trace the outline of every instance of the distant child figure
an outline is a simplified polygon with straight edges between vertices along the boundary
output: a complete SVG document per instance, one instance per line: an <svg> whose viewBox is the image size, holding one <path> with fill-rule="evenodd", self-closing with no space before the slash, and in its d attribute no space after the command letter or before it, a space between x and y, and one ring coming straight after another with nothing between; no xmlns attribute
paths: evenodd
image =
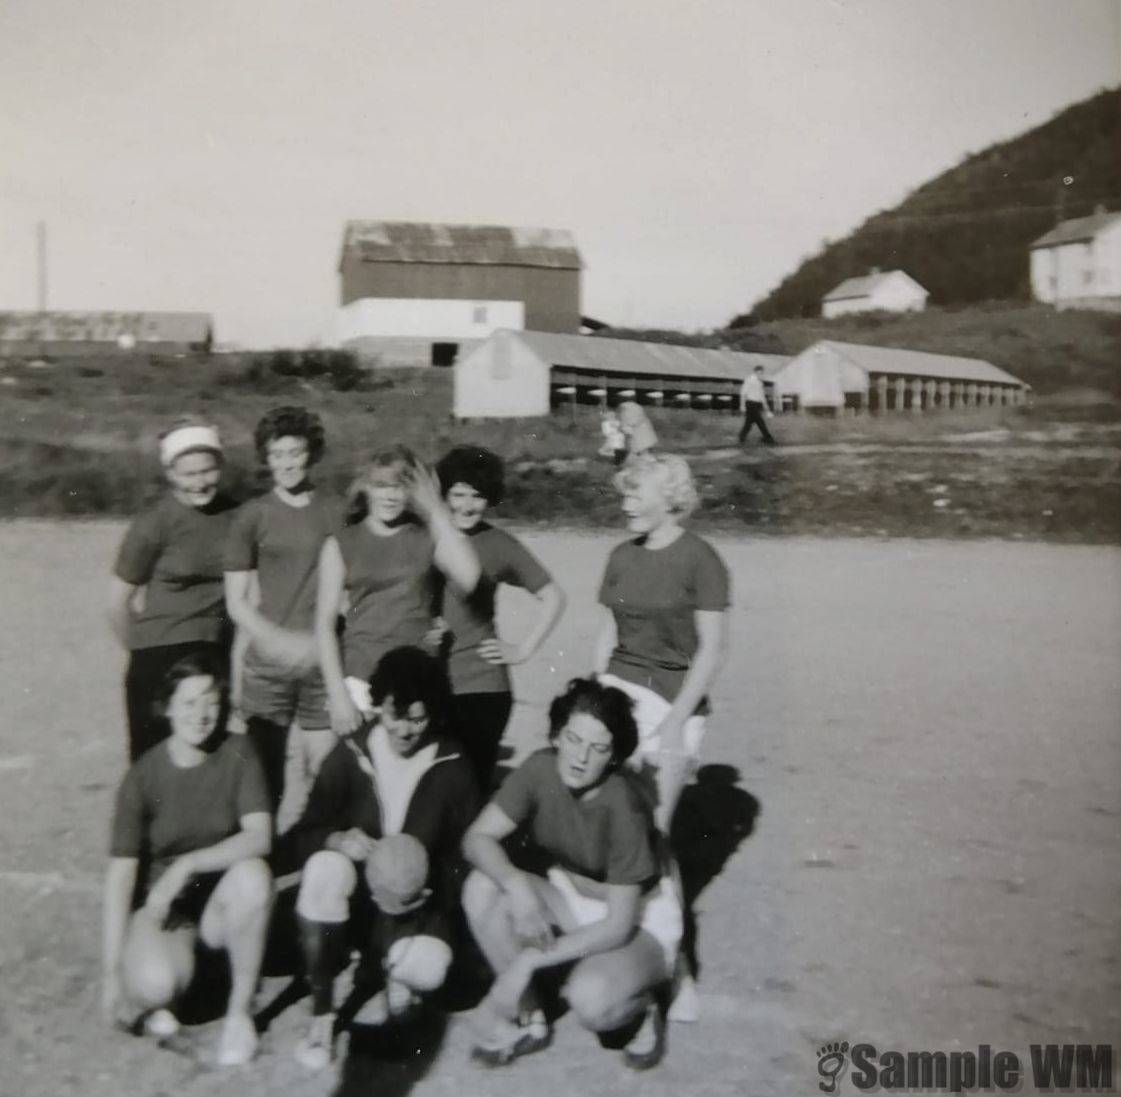
<svg viewBox="0 0 1121 1097"><path fill-rule="evenodd" d="M643 454L653 449L657 444L657 436L646 412L639 404L632 400L626 400L619 404L618 415L621 428L626 438L626 457L633 457Z"/></svg>
<svg viewBox="0 0 1121 1097"><path fill-rule="evenodd" d="M603 442L598 452L601 456L612 458L616 466L622 465L626 458L627 452L627 440L618 416L613 410L604 410L600 426Z"/></svg>

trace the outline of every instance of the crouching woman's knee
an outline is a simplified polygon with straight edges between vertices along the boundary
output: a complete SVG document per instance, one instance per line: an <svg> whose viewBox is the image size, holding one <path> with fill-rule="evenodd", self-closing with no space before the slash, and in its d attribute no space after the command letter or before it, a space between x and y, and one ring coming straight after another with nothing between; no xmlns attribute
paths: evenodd
<svg viewBox="0 0 1121 1097"><path fill-rule="evenodd" d="M389 949L386 959L386 966L391 977L403 983L416 992L425 993L435 991L443 985L452 960L452 951L446 941L425 934L396 940Z"/></svg>
<svg viewBox="0 0 1121 1097"><path fill-rule="evenodd" d="M126 993L135 1004L145 1009L160 1008L171 1004L190 982L194 972L194 933L188 929L165 933L145 911L141 908L131 918L121 958L121 973Z"/></svg>
<svg viewBox="0 0 1121 1097"><path fill-rule="evenodd" d="M567 981L563 993L579 1023L585 1028L594 1032L603 1032L618 1027L621 1003L618 989L608 972L601 970L592 962L585 960L577 966Z"/></svg>
<svg viewBox="0 0 1121 1097"><path fill-rule="evenodd" d="M237 863L228 869L221 883L224 901L229 909L248 916L255 915L271 908L274 896L274 882L272 874L266 862L259 858L251 858Z"/></svg>
<svg viewBox="0 0 1121 1097"><path fill-rule="evenodd" d="M349 902L357 883L357 871L353 862L343 854L329 850L321 850L310 857L303 868L296 907L297 913L306 919L317 922L342 923L347 921L349 914Z"/></svg>
<svg viewBox="0 0 1121 1097"><path fill-rule="evenodd" d="M473 870L467 877L462 890L461 902L468 922L473 930L492 916L496 905L502 898L502 892L491 878L478 870Z"/></svg>

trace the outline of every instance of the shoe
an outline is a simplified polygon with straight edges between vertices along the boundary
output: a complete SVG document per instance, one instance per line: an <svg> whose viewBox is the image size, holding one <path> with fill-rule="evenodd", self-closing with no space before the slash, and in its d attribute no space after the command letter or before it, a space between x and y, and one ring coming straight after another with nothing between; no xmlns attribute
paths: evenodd
<svg viewBox="0 0 1121 1097"><path fill-rule="evenodd" d="M659 1064L664 1057L666 1048L665 1031L665 1018L656 1003L651 1002L647 1007L646 1014L638 1031L624 1049L623 1056L625 1065L630 1069L636 1071L643 1071L651 1069Z"/></svg>
<svg viewBox="0 0 1121 1097"><path fill-rule="evenodd" d="M295 1057L304 1068L310 1071L320 1071L329 1066L333 1058L334 1030L335 1015L331 1013L312 1017L307 1033L296 1046Z"/></svg>
<svg viewBox="0 0 1121 1097"><path fill-rule="evenodd" d="M471 1053L472 1060L487 1066L496 1067L508 1065L516 1059L546 1049L551 1042L552 1032L541 1009L522 1016L516 1021L509 1021L486 1010L484 1015L476 1016L474 1023L477 1031L483 1030Z"/></svg>
<svg viewBox="0 0 1121 1097"><path fill-rule="evenodd" d="M254 1058L259 1044L259 1038L256 1027L251 1017L243 1012L227 1015L218 1046L217 1060L218 1066L239 1066L247 1064Z"/></svg>
<svg viewBox="0 0 1121 1097"><path fill-rule="evenodd" d="M383 989L375 993L361 1005L352 1018L351 1023L361 1026L373 1027L383 1025L388 1021L390 1014L387 992Z"/></svg>
<svg viewBox="0 0 1121 1097"><path fill-rule="evenodd" d="M163 1041L172 1037L179 1031L180 1027L178 1020L172 1012L164 1007L153 1011L144 1018L143 1025L144 1034L159 1041Z"/></svg>
<svg viewBox="0 0 1121 1097"><path fill-rule="evenodd" d="M397 980L389 979L386 986L386 1000L389 1015L396 1019L403 1019L412 1015L420 1008L421 998L406 984Z"/></svg>
<svg viewBox="0 0 1121 1097"><path fill-rule="evenodd" d="M695 1023L699 1020L700 1012L700 999L695 978L690 974L686 972L677 979L673 988L673 998L666 1017L670 1022L679 1023Z"/></svg>

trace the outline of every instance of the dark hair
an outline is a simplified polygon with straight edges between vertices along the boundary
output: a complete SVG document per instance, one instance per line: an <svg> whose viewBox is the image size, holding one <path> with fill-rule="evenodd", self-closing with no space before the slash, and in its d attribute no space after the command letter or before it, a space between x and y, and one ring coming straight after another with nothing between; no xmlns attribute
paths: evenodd
<svg viewBox="0 0 1121 1097"><path fill-rule="evenodd" d="M492 506L501 502L504 492L504 467L502 459L494 453L484 448L467 445L460 445L452 448L436 465L435 469L440 485L441 492L445 497L449 490L459 483L467 484L481 495Z"/></svg>
<svg viewBox="0 0 1121 1097"><path fill-rule="evenodd" d="M268 411L257 424L254 434L254 440L258 457L263 464L267 461L269 443L284 437L305 438L308 448L308 465L313 465L319 461L325 449L326 440L325 431L319 415L300 406L279 406Z"/></svg>
<svg viewBox="0 0 1121 1097"><path fill-rule="evenodd" d="M445 729L450 719L451 690L444 664L434 656L416 646L403 646L392 649L382 657L370 679L371 701L379 707L391 696L399 714L416 702L425 704L431 728L435 731Z"/></svg>
<svg viewBox="0 0 1121 1097"><path fill-rule="evenodd" d="M362 469L348 487L344 520L346 525L355 525L365 520L369 512L366 490L373 474L380 469L389 468L397 468L401 470L411 470L420 467L420 462L415 453L408 447L402 444L394 443L375 452L372 458Z"/></svg>
<svg viewBox="0 0 1121 1097"><path fill-rule="evenodd" d="M606 686L593 678L578 678L570 680L565 691L553 700L549 709L549 739L552 744L574 713L584 713L600 721L610 733L613 744L613 761L618 763L627 759L637 748L639 736L633 712L633 702L623 691L615 687Z"/></svg>
<svg viewBox="0 0 1121 1097"><path fill-rule="evenodd" d="M154 693L154 708L157 716L165 717L172 697L181 682L192 677L209 677L213 679L224 702L228 684L226 662L209 652L201 651L186 655L177 660L168 668Z"/></svg>

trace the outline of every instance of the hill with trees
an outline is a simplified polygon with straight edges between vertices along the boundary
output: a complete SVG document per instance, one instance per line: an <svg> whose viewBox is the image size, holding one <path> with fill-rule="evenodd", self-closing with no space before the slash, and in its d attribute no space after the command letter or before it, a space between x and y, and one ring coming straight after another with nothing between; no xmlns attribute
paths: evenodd
<svg viewBox="0 0 1121 1097"><path fill-rule="evenodd" d="M918 188L894 209L876 213L844 239L824 246L747 312L731 320L729 327L746 327L760 320L818 316L822 297L846 278L868 273L872 268L904 270L930 291L930 304L945 307L1000 300L1030 300L1028 245L1060 221L1093 213L1097 207L1121 210L1121 90L1104 91L1066 109L1047 122L1018 137L966 157L960 164Z"/></svg>

